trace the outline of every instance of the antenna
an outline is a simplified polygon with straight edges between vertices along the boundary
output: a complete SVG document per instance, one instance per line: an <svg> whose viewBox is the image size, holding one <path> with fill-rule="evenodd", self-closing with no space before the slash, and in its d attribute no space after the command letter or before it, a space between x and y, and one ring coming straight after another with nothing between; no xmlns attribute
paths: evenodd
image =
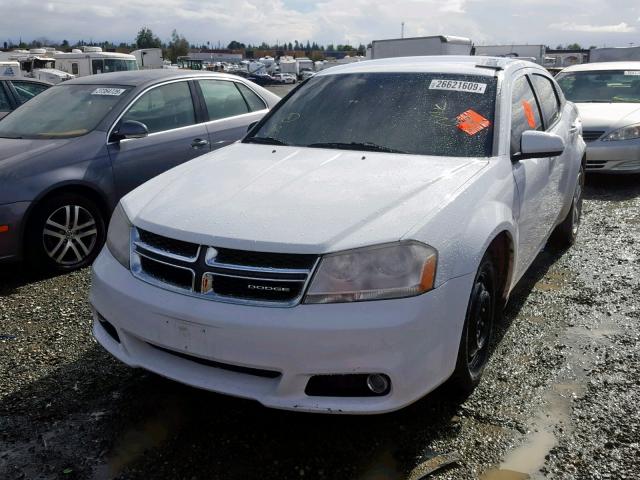
<svg viewBox="0 0 640 480"><path fill-rule="evenodd" d="M405 22L403 22L405 21L401 22L401 38L404 38L404 34Z"/></svg>

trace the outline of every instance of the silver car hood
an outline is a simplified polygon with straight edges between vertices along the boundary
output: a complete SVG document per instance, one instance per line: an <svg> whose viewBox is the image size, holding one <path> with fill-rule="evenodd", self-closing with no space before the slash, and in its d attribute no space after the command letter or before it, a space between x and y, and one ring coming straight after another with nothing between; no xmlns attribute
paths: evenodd
<svg viewBox="0 0 640 480"><path fill-rule="evenodd" d="M601 130L608 131L635 123L640 121L640 103L576 103L582 120L584 130Z"/></svg>

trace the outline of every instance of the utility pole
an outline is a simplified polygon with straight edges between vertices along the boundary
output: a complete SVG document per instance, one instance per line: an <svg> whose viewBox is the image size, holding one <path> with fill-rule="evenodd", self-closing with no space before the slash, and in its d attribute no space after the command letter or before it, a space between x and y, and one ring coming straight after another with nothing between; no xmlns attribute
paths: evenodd
<svg viewBox="0 0 640 480"><path fill-rule="evenodd" d="M403 22L405 21L401 22L401 38L404 38L404 32L405 22Z"/></svg>

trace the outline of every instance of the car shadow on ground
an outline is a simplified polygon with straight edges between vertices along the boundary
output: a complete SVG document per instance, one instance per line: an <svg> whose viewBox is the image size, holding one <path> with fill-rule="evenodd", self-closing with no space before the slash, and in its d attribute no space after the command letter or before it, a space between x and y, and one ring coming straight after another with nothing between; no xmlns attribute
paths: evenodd
<svg viewBox="0 0 640 480"><path fill-rule="evenodd" d="M62 275L66 273L52 272L48 272L34 269L24 262L13 262L9 263L0 263L0 298L12 294L17 289L35 282L49 279Z"/></svg>
<svg viewBox="0 0 640 480"><path fill-rule="evenodd" d="M605 201L621 201L630 200L640 196L640 174L620 175L592 174L587 174L585 184L584 198L588 200Z"/></svg>

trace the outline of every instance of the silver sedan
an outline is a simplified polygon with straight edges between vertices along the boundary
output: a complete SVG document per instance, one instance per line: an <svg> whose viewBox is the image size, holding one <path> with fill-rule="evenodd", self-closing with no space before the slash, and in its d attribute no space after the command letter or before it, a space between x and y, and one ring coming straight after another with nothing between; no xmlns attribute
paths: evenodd
<svg viewBox="0 0 640 480"><path fill-rule="evenodd" d="M587 144L587 171L607 173L640 173L640 62L605 62L572 66L563 70L556 78L567 98L577 104L583 124L583 136Z"/></svg>

